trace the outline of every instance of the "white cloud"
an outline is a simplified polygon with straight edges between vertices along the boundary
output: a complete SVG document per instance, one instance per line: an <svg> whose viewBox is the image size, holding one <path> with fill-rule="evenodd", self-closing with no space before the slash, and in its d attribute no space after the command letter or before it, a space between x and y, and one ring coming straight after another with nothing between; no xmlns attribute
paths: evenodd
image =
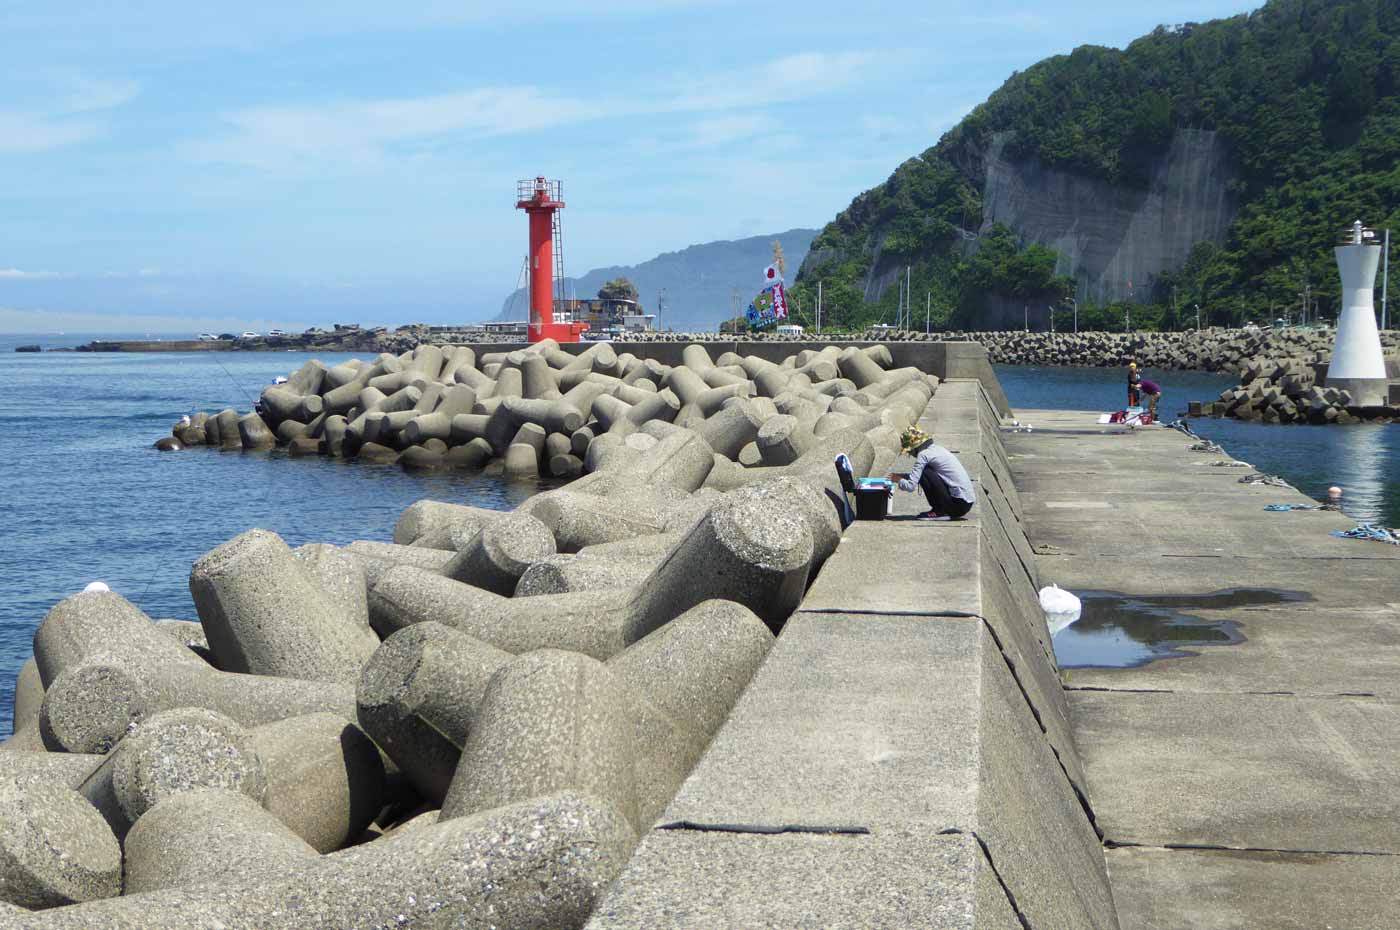
<svg viewBox="0 0 1400 930"><path fill-rule="evenodd" d="M58 111L64 113L84 113L112 109L128 103L138 95L140 87L135 81L120 79L94 79L81 76L69 76L64 83L69 87L60 101Z"/></svg>
<svg viewBox="0 0 1400 930"><path fill-rule="evenodd" d="M78 75L68 75L58 81L40 82L45 93L44 103L35 106L0 108L0 154L27 154L47 151L79 143L100 135L105 127L95 114L122 106L137 95L139 88L135 82L124 80L97 80Z"/></svg>
<svg viewBox="0 0 1400 930"><path fill-rule="evenodd" d="M55 119L47 116L21 112L0 110L0 154L24 154L42 152L73 144L91 138L100 132L100 127L92 121Z"/></svg>
<svg viewBox="0 0 1400 930"><path fill-rule="evenodd" d="M39 271L29 272L16 269L6 269L0 268L0 280L36 280L57 279L65 276L59 273L48 271Z"/></svg>
<svg viewBox="0 0 1400 930"><path fill-rule="evenodd" d="M416 158L441 139L472 140L567 127L592 121L705 112L714 116L692 123L686 140L653 143L653 151L668 151L725 144L761 130L768 118L753 114L756 109L824 95L852 84L872 66L876 56L868 52L807 52L782 57L761 65L708 74L702 79L680 78L659 82L656 91L625 97L599 95L587 99L531 85L488 86L420 97L337 101L248 108L224 114L227 134L184 144L179 151L194 160L265 168L291 168L301 170L333 164L351 168L375 168L391 157Z"/></svg>

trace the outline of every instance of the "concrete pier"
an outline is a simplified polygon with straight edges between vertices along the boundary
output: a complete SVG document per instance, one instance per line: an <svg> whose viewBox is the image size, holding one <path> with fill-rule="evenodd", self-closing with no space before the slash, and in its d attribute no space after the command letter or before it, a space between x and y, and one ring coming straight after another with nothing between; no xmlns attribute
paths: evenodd
<svg viewBox="0 0 1400 930"><path fill-rule="evenodd" d="M1243 639L1235 644L1186 648L1188 654L1131 668L1078 668L1065 671L1073 739L1083 766L1122 930L1373 928L1400 926L1400 901L1392 892L1400 876L1400 679L1400 548L1328 535L1355 522L1332 512L1267 512L1266 504L1311 503L1294 489L1238 483L1246 469L1209 467L1219 456L1190 451L1191 438L1166 428L1130 431L1095 425L1094 414L1019 410L1016 416L1035 431L1006 435L1005 441L1040 579L1076 591L1108 591L1210 605L1212 594L1242 588L1289 593L1283 602L1231 607L1229 595L1217 597L1220 607L1182 607L1203 622L1232 622Z"/></svg>
<svg viewBox="0 0 1400 930"><path fill-rule="evenodd" d="M942 523L913 519L927 505L910 495L897 495L894 519L851 525L718 734L592 918L589 928L886 926L891 927L1114 928L1117 920L1101 845L1083 796L1083 774L1069 733L1068 712L1035 596L1033 555L1022 527L992 400L976 379L943 382L918 423L958 454L976 482L979 503L964 522Z"/></svg>

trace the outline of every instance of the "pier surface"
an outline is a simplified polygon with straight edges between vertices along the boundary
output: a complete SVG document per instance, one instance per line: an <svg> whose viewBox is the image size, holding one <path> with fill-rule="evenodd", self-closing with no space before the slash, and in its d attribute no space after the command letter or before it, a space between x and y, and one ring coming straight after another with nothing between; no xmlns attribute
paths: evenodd
<svg viewBox="0 0 1400 930"><path fill-rule="evenodd" d="M1166 427L1133 431L1097 425L1093 413L1022 410L1015 415L1035 431L1003 434L1040 580L1075 591L1119 592L1176 602L1217 603L1181 610L1204 621L1231 622L1243 641L1189 648L1186 655L1128 668L1066 668L1070 721L1123 930L1186 930L1190 928L1371 928L1400 926L1400 735L1400 548L1328 535L1355 522L1336 512L1265 512L1267 504L1310 503L1293 489L1238 482L1250 469L1209 466L1223 456L1190 451L1191 438ZM1222 592L1258 588L1279 595L1277 604Z"/></svg>

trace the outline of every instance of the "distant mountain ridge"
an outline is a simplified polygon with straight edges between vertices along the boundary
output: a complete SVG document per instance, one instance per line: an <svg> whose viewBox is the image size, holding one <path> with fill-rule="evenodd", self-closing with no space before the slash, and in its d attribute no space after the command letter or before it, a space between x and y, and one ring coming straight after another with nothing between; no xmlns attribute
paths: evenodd
<svg viewBox="0 0 1400 930"><path fill-rule="evenodd" d="M658 294L665 290L665 304L658 322L659 328L680 331L710 331L733 314L733 299L736 289L741 313L762 286L761 272L771 261L773 240L781 242L791 279L805 257L817 230L797 228L780 233L693 245L678 251L664 253L637 265L596 268L577 278L566 277L566 293L580 298L593 297L604 283L618 277L627 277L638 287L646 313L657 313ZM506 297L497 320L524 320L528 315L528 300L523 288Z"/></svg>

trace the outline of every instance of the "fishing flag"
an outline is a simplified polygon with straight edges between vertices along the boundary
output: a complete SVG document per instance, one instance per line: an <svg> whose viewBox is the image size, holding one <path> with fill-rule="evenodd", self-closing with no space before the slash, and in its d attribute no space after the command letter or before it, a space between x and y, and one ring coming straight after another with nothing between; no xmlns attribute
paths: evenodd
<svg viewBox="0 0 1400 930"><path fill-rule="evenodd" d="M773 325L788 316L785 288L781 279L760 291L746 311L746 318L749 325L754 328L762 328Z"/></svg>

